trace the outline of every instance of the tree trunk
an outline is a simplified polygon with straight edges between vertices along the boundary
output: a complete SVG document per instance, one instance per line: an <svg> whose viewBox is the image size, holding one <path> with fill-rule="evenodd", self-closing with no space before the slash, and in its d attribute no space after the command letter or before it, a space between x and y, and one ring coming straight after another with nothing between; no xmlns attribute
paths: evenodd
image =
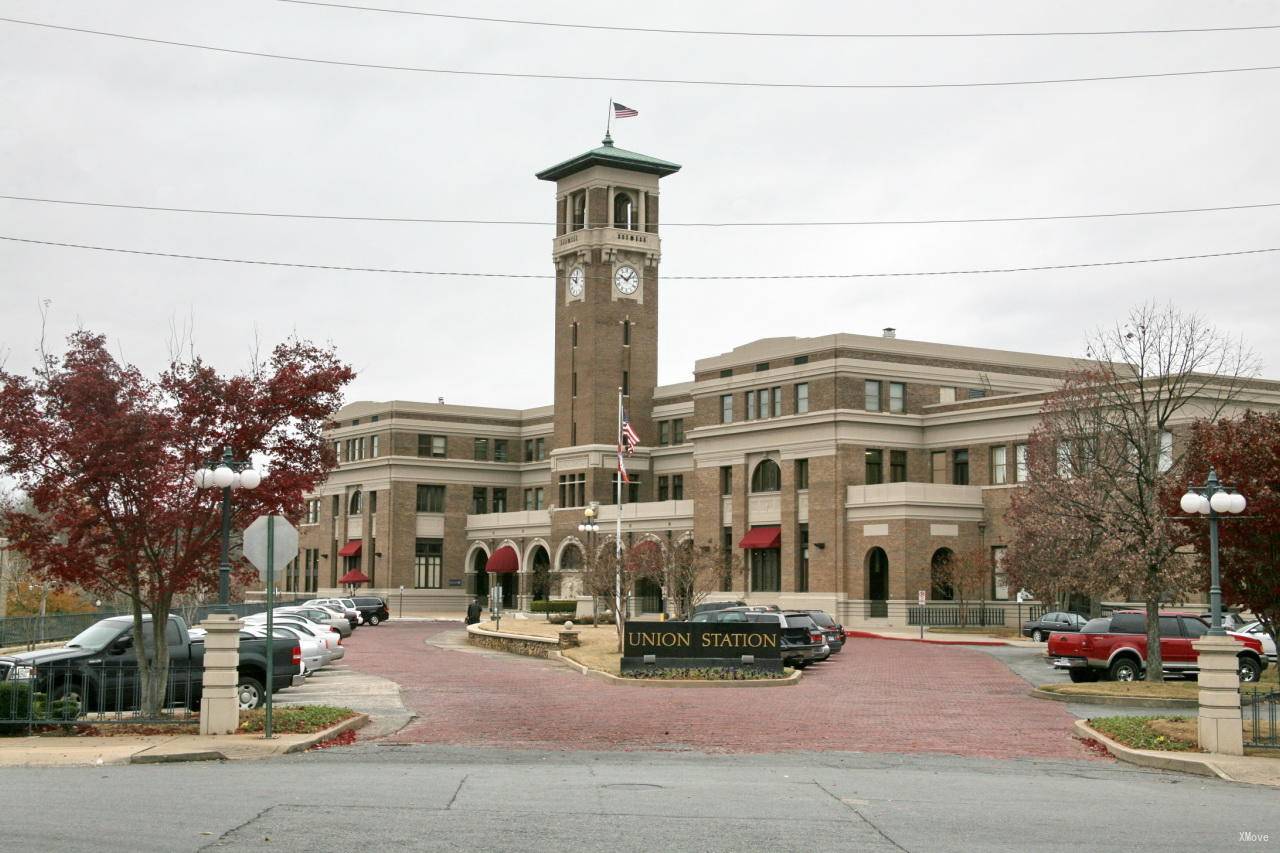
<svg viewBox="0 0 1280 853"><path fill-rule="evenodd" d="M1158 683L1164 683L1163 664L1160 643L1160 635L1159 614L1160 602L1158 596L1154 601L1149 597L1146 606L1147 634L1147 672L1146 677L1149 682Z"/></svg>

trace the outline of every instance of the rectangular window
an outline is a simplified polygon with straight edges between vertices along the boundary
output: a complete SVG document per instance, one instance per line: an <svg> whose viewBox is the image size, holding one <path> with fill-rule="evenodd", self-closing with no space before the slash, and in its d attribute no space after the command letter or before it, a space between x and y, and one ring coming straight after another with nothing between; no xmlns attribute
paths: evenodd
<svg viewBox="0 0 1280 853"><path fill-rule="evenodd" d="M375 434L375 435L370 436L370 452L369 454L371 458L377 458L380 454L380 436Z"/></svg>
<svg viewBox="0 0 1280 853"><path fill-rule="evenodd" d="M1158 469L1160 473L1165 473L1171 470L1174 462L1173 441L1173 434L1167 430L1160 433L1160 439L1158 465Z"/></svg>
<svg viewBox="0 0 1280 853"><path fill-rule="evenodd" d="M332 517L337 518L341 515L341 496L335 494L332 498Z"/></svg>
<svg viewBox="0 0 1280 853"><path fill-rule="evenodd" d="M750 549L748 553L750 562L752 591L765 592L780 592L780 558L779 549Z"/></svg>
<svg viewBox="0 0 1280 853"><path fill-rule="evenodd" d="M577 507L585 505L585 474L573 474L569 475L561 475L558 480L559 490L559 506L563 508L568 507Z"/></svg>
<svg viewBox="0 0 1280 853"><path fill-rule="evenodd" d="M485 514L487 511L487 489L484 487L473 487L471 514Z"/></svg>
<svg viewBox="0 0 1280 853"><path fill-rule="evenodd" d="M683 475L672 475L671 482L671 500L684 500L683 485Z"/></svg>
<svg viewBox="0 0 1280 853"><path fill-rule="evenodd" d="M631 324L629 320L623 320L623 345L628 347L631 343Z"/></svg>
<svg viewBox="0 0 1280 853"><path fill-rule="evenodd" d="M781 387L775 387L772 389L773 407L773 417L779 417L782 415L782 410Z"/></svg>
<svg viewBox="0 0 1280 853"><path fill-rule="evenodd" d="M747 391L744 396L745 402L745 419L748 420L755 418L755 391Z"/></svg>
<svg viewBox="0 0 1280 853"><path fill-rule="evenodd" d="M890 482L907 482L907 452L904 450L890 450Z"/></svg>
<svg viewBox="0 0 1280 853"><path fill-rule="evenodd" d="M494 488L492 492L492 502L493 512L498 513L502 513L507 511L507 488Z"/></svg>
<svg viewBox="0 0 1280 853"><path fill-rule="evenodd" d="M446 438L443 436L439 436L424 434L418 434L418 457L431 457L442 458L446 456Z"/></svg>
<svg viewBox="0 0 1280 853"><path fill-rule="evenodd" d="M523 505L525 512L535 510L534 501L534 490L531 488L525 488L523 491Z"/></svg>
<svg viewBox="0 0 1280 853"><path fill-rule="evenodd" d="M436 485L418 484L416 491L416 511L424 513L440 513L444 512L445 492L445 485Z"/></svg>
<svg viewBox="0 0 1280 853"><path fill-rule="evenodd" d="M770 417L772 413L771 398L771 390L767 388L758 390L758 417L762 419Z"/></svg>
<svg viewBox="0 0 1280 853"><path fill-rule="evenodd" d="M797 563L796 592L809 592L809 525L800 523L798 531L799 547Z"/></svg>
<svg viewBox="0 0 1280 853"><path fill-rule="evenodd" d="M660 501L666 501L670 499L670 491L669 476L658 476L658 495L657 499Z"/></svg>
<svg viewBox="0 0 1280 853"><path fill-rule="evenodd" d="M524 442L524 462L532 462L535 458L534 443L532 439L526 439Z"/></svg>
<svg viewBox="0 0 1280 853"><path fill-rule="evenodd" d="M881 394L880 388L881 384L879 380L865 380L864 387L864 410L876 412L881 410L880 398Z"/></svg>
<svg viewBox="0 0 1280 853"><path fill-rule="evenodd" d="M487 438L475 438L473 443L474 455L474 459L478 461L484 461L489 459L489 442Z"/></svg>
<svg viewBox="0 0 1280 853"><path fill-rule="evenodd" d="M985 397L986 393L985 389L974 389L968 389L967 396L968 399L980 399Z"/></svg>
<svg viewBox="0 0 1280 853"><path fill-rule="evenodd" d="M319 522L320 508L320 499L307 500L306 524L316 524Z"/></svg>
<svg viewBox="0 0 1280 853"><path fill-rule="evenodd" d="M732 494L733 470L731 466L722 466L720 469L720 494L724 497Z"/></svg>
<svg viewBox="0 0 1280 853"><path fill-rule="evenodd" d="M952 483L958 485L969 485L969 454L968 450L955 450L953 453L953 476Z"/></svg>
<svg viewBox="0 0 1280 853"><path fill-rule="evenodd" d="M864 454L865 460L865 481L867 485L874 485L883 483L883 451L879 449L867 449Z"/></svg>
<svg viewBox="0 0 1280 853"><path fill-rule="evenodd" d="M368 502L370 514L376 514L378 510L378 502L377 498L378 494L375 490L368 493Z"/></svg>
<svg viewBox="0 0 1280 853"><path fill-rule="evenodd" d="M502 439L495 439L493 443L493 460L496 462L505 462L509 461L509 457L508 448L509 444L508 440Z"/></svg>
<svg viewBox="0 0 1280 853"><path fill-rule="evenodd" d="M624 483L621 492L623 503L637 503L640 499L640 490L641 482L633 475L630 483ZM619 483L620 475L616 472L612 475L610 495L611 495L610 501L616 501L619 494Z"/></svg>
<svg viewBox="0 0 1280 853"><path fill-rule="evenodd" d="M733 422L733 397L731 394L721 395L721 422L727 424Z"/></svg>
<svg viewBox="0 0 1280 853"><path fill-rule="evenodd" d="M544 461L546 458L546 442L544 437L535 438L535 461Z"/></svg>
<svg viewBox="0 0 1280 853"><path fill-rule="evenodd" d="M799 383L795 385L795 414L803 414L809 411L809 383Z"/></svg>
<svg viewBox="0 0 1280 853"><path fill-rule="evenodd" d="M629 396L629 371L625 370L622 373L622 392L623 396Z"/></svg>
<svg viewBox="0 0 1280 853"><path fill-rule="evenodd" d="M755 372L763 372L769 370L770 366L769 362L764 362L755 364Z"/></svg>
<svg viewBox="0 0 1280 853"><path fill-rule="evenodd" d="M792 362L796 365L800 365L807 364L809 360L809 355L802 355L800 356L796 356Z"/></svg>
<svg viewBox="0 0 1280 853"><path fill-rule="evenodd" d="M991 448L991 483L994 485L1002 485L1008 483L1007 460L1007 446L1000 445Z"/></svg>
<svg viewBox="0 0 1280 853"><path fill-rule="evenodd" d="M807 490L809 487L809 459L796 459L794 462L795 486L797 490Z"/></svg>
<svg viewBox="0 0 1280 853"><path fill-rule="evenodd" d="M337 462L342 462L342 442L338 441L334 441L333 444L334 455Z"/></svg>
<svg viewBox="0 0 1280 853"><path fill-rule="evenodd" d="M892 413L903 413L906 411L905 400L905 383L891 382L889 385L889 411Z"/></svg>
<svg viewBox="0 0 1280 853"><path fill-rule="evenodd" d="M415 588L424 589L439 589L442 584L443 548L442 541L437 539L416 539L415 544Z"/></svg>
<svg viewBox="0 0 1280 853"><path fill-rule="evenodd" d="M658 424L658 442L659 446L667 446L670 442L670 427L671 425L669 421L660 421Z"/></svg>
<svg viewBox="0 0 1280 853"><path fill-rule="evenodd" d="M685 443L684 418L677 418L672 421L672 443L677 445Z"/></svg>
<svg viewBox="0 0 1280 853"><path fill-rule="evenodd" d="M534 490L534 510L542 510L545 506L545 489L542 487L536 487Z"/></svg>
<svg viewBox="0 0 1280 853"><path fill-rule="evenodd" d="M734 551L733 538L733 529L729 525L722 528L722 549L723 563L721 583L721 590L727 592L733 589L732 559Z"/></svg>
<svg viewBox="0 0 1280 853"><path fill-rule="evenodd" d="M935 451L930 454L931 468L931 482L936 483L947 483L947 453L944 451Z"/></svg>
<svg viewBox="0 0 1280 853"><path fill-rule="evenodd" d="M726 368L720 370L719 374L720 378L728 378L733 376L733 372L732 368Z"/></svg>
<svg viewBox="0 0 1280 853"><path fill-rule="evenodd" d="M1015 447L1016 482L1024 482L1028 480L1028 445L1024 443L1017 443Z"/></svg>
<svg viewBox="0 0 1280 853"><path fill-rule="evenodd" d="M991 556L993 571L993 599L998 600L1009 600L1009 592L1008 573L1004 566L1006 546L993 546L991 550Z"/></svg>

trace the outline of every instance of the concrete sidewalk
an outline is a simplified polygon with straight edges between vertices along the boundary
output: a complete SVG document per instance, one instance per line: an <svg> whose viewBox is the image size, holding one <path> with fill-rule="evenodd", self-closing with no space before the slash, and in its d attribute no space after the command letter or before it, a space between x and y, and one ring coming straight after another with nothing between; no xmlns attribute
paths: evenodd
<svg viewBox="0 0 1280 853"><path fill-rule="evenodd" d="M1254 756L1236 756L1195 752L1177 752L1134 749L1121 744L1089 726L1087 720L1076 720L1075 729L1082 738L1091 739L1101 743L1112 755L1121 760L1141 766L1217 777L1225 780L1280 788L1280 757Z"/></svg>
<svg viewBox="0 0 1280 853"><path fill-rule="evenodd" d="M362 727L369 721L367 714L358 715L322 731L310 734L281 734L268 741L259 734L205 736L192 734L133 736L129 735L90 737L37 736L0 739L0 767L88 766L180 762L186 761L259 759L302 751L345 731Z"/></svg>

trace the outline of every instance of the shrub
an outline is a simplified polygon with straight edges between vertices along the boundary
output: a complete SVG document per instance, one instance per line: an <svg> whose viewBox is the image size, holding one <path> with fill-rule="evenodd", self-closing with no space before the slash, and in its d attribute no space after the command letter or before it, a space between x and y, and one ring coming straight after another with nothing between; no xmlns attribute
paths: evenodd
<svg viewBox="0 0 1280 853"><path fill-rule="evenodd" d="M537 613L562 614L572 614L576 612L577 606L577 602L573 600L543 600L530 602L530 612Z"/></svg>
<svg viewBox="0 0 1280 853"><path fill-rule="evenodd" d="M34 695L30 681L14 681L10 682L0 682L0 733L12 733L26 727L33 710Z"/></svg>

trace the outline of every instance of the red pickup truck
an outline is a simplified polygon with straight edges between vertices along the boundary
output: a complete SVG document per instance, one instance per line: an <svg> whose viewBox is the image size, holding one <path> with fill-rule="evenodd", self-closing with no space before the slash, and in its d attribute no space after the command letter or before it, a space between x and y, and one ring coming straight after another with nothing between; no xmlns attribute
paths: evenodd
<svg viewBox="0 0 1280 853"><path fill-rule="evenodd" d="M1079 683L1099 680L1134 681L1145 676L1147 644L1146 615L1142 610L1116 611L1111 617L1090 620L1079 633L1052 633L1049 638L1047 653L1055 668L1068 670L1072 681ZM1207 633L1209 625L1195 614L1162 612L1160 616L1161 653L1165 674L1192 674L1198 672L1198 655L1192 644ZM1240 644L1239 669L1241 682L1257 682L1268 663L1258 640L1246 635L1228 633Z"/></svg>

